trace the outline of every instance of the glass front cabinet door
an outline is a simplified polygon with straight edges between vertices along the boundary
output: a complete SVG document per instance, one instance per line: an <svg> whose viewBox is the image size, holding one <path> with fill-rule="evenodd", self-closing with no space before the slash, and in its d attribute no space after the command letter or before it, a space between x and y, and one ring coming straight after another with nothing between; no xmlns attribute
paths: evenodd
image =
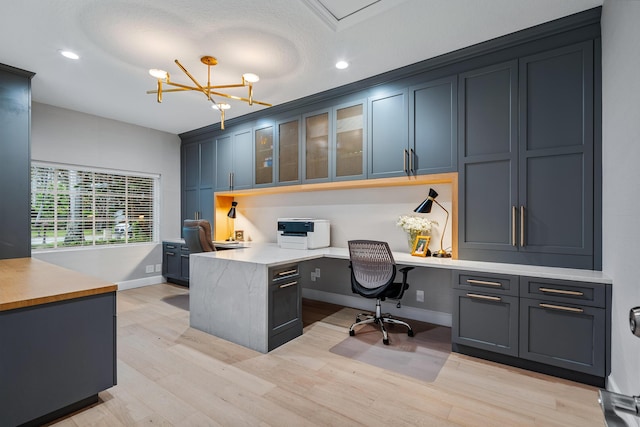
<svg viewBox="0 0 640 427"><path fill-rule="evenodd" d="M300 120L297 118L278 122L276 126L277 156L277 179L279 184L296 184L300 183L300 138Z"/></svg>
<svg viewBox="0 0 640 427"><path fill-rule="evenodd" d="M269 126L261 127L254 130L255 169L255 186L261 186L272 185L274 182L274 157L273 134L273 126Z"/></svg>
<svg viewBox="0 0 640 427"><path fill-rule="evenodd" d="M365 131L366 103L363 101L334 107L323 111L311 113L304 116L304 159L303 182L316 182L340 180L360 179L365 178L366 172L364 151L366 138Z"/></svg>

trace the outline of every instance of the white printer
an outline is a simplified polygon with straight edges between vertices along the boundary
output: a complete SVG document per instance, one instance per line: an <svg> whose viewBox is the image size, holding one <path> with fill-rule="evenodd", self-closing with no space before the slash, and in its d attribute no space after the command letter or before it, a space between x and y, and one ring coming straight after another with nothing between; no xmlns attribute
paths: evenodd
<svg viewBox="0 0 640 427"><path fill-rule="evenodd" d="M329 220L308 218L279 218L277 226L277 243L280 248L293 249L314 249L328 247L330 243L330 225Z"/></svg>

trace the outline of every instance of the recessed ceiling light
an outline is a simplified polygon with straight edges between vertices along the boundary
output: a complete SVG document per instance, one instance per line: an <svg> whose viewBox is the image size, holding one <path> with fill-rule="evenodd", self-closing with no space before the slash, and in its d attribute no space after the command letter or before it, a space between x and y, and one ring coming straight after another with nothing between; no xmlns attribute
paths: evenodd
<svg viewBox="0 0 640 427"><path fill-rule="evenodd" d="M349 64L348 62L344 61L338 61L335 65L336 68L339 69L344 69L348 68Z"/></svg>
<svg viewBox="0 0 640 427"><path fill-rule="evenodd" d="M79 59L79 55L71 51L65 50L59 50L60 54L67 58L75 60Z"/></svg>

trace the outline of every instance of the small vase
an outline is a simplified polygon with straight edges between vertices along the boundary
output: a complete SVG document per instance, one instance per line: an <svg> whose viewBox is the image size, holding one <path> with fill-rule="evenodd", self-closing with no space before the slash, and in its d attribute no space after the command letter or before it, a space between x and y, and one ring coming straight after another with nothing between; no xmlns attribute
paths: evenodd
<svg viewBox="0 0 640 427"><path fill-rule="evenodd" d="M408 233L408 237L409 253L412 253L416 239L420 234L421 236L421 231L419 230L410 230Z"/></svg>

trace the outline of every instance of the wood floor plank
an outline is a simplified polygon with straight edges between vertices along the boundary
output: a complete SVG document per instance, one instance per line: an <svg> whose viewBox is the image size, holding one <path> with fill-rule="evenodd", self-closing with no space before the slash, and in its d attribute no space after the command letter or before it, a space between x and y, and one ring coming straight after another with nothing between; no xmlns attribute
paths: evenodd
<svg viewBox="0 0 640 427"><path fill-rule="evenodd" d="M434 382L426 382L332 353L330 349L348 338L348 328L359 310L305 299L303 303L304 335L267 354L262 354L189 327L188 289L170 284L160 284L117 292L118 326L118 385L100 394L102 402L53 424L60 427L157 425L166 426L419 426L602 426L604 421L598 404L596 388L451 352Z"/></svg>

